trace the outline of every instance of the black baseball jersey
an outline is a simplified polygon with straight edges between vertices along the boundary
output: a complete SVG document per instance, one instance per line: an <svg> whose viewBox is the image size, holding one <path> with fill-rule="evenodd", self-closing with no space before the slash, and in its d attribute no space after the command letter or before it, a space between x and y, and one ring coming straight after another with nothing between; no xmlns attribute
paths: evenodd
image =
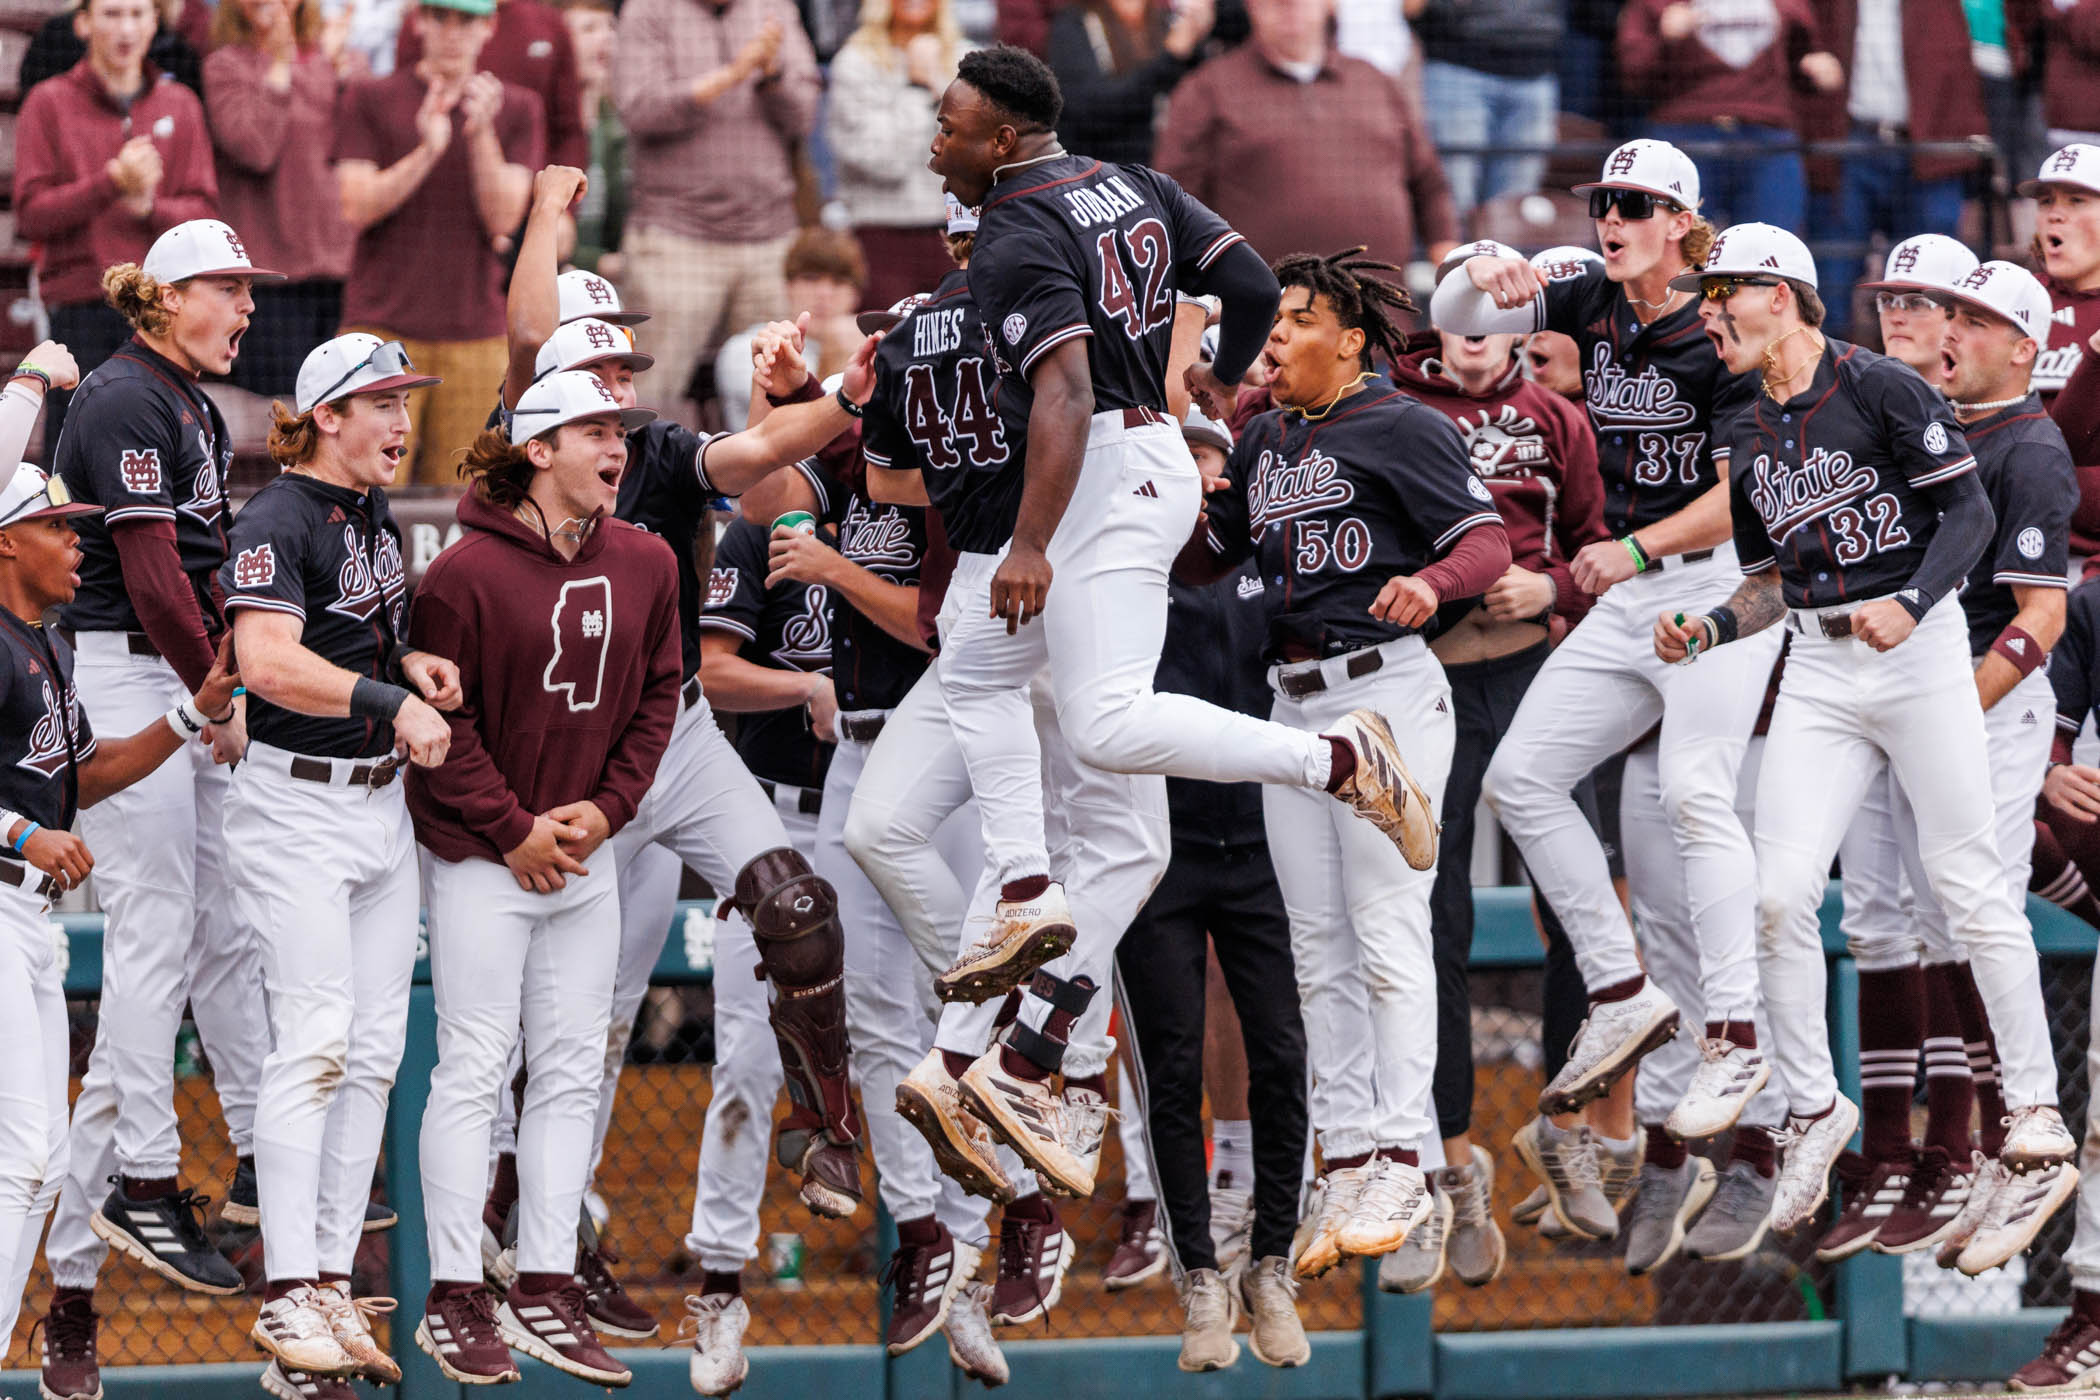
<svg viewBox="0 0 2100 1400"><path fill-rule="evenodd" d="M215 405L181 369L134 338L86 377L73 397L55 457L55 469L75 499L104 506L104 514L76 518L83 557L77 596L58 613L62 623L77 630L136 631L141 627L125 586L110 528L128 521L172 521L182 564L195 587L206 626L216 632L222 619L209 585L226 557L224 478L232 453L231 441Z"/></svg>
<svg viewBox="0 0 2100 1400"><path fill-rule="evenodd" d="M1611 282L1600 263L1584 260L1548 266L1536 326L1573 337L1580 353L1587 409L1597 437L1598 465L1605 488L1604 521L1611 536L1620 537L1679 512L1713 487L1725 471L1730 421L1758 395L1757 375L1728 372L1704 332L1696 300L1644 326L1619 283Z"/></svg>
<svg viewBox="0 0 2100 1400"><path fill-rule="evenodd" d="M865 480L839 480L813 461L801 464L801 470L817 489L819 521L834 528L839 554L895 585L917 585L926 547L926 509L873 502L865 492ZM840 711L890 710L900 703L927 665L930 654L889 634L858 610L841 591L825 590L831 594L831 670Z"/></svg>
<svg viewBox="0 0 2100 1400"><path fill-rule="evenodd" d="M290 470L270 481L240 510L229 533L229 557L218 575L228 612L249 608L298 617L302 622L301 644L323 659L363 677L386 681L394 645L403 634L405 589L401 535L381 488L362 493ZM395 747L391 723L359 717L317 717L285 709L250 691L247 725L252 740L294 753L320 757L363 758L383 755Z"/></svg>
<svg viewBox="0 0 2100 1400"><path fill-rule="evenodd" d="M77 765L93 755L96 743L88 718L80 708L74 686L72 650L54 630L27 622L0 608L0 806L57 831L70 827L77 812ZM21 859L0 843L0 856Z"/></svg>
<svg viewBox="0 0 2100 1400"><path fill-rule="evenodd" d="M1318 420L1292 410L1274 410L1256 417L1241 433L1226 468L1232 485L1208 497L1210 545L1227 560L1256 556L1272 609L1268 654L1272 660L1294 655L1330 656L1378 644L1415 631L1375 618L1368 609L1392 576L1415 573L1444 554L1469 529L1501 522L1488 488L1473 470L1465 444L1450 420L1376 375Z"/></svg>
<svg viewBox="0 0 2100 1400"><path fill-rule="evenodd" d="M2069 592L2065 627L2049 658L2049 674L2057 705L2057 741L2059 758L2066 758L2083 725L2100 701L2100 577L2089 577Z"/></svg>
<svg viewBox="0 0 2100 1400"><path fill-rule="evenodd" d="M1004 364L1024 385L1045 354L1070 340L1087 338L1096 411L1165 407L1164 379L1179 291L1202 292L1207 269L1242 236L1168 177L1146 167L1108 164L1080 156L1062 154L1025 164L994 184L984 200L969 271L969 285Z"/></svg>
<svg viewBox="0 0 2100 1400"><path fill-rule="evenodd" d="M1029 394L1014 380L1002 377L964 270L956 269L945 276L933 294L882 340L876 354L876 386L863 414L862 452L868 464L885 470L918 470L953 548L961 552L996 554L1011 536L1022 489Z"/></svg>
<svg viewBox="0 0 2100 1400"><path fill-rule="evenodd" d="M2013 587L2068 588L2069 521L2081 498L2075 469L2063 435L2043 408L2038 395L2031 394L2020 403L1964 425L1963 432L1976 458L1977 469L1996 516L1995 533L1986 562L1972 571L1960 596L1969 627L1971 655L1982 656L2019 611Z"/></svg>
<svg viewBox="0 0 2100 1400"><path fill-rule="evenodd" d="M768 530L740 517L730 524L720 539L699 626L730 632L741 639L740 654L757 665L802 671L828 671L832 660L830 588L786 581L768 590ZM735 746L753 775L778 783L821 789L833 747L816 739L800 706L785 710L737 714Z"/></svg>
<svg viewBox="0 0 2100 1400"><path fill-rule="evenodd" d="M1735 422L1731 477L1733 529L1741 567L1747 575L1778 563L1787 607L1817 609L1896 594L1913 578L1940 514L1927 489L1974 471L1977 463L1947 401L1904 363L1831 338L1805 389L1782 405L1763 395Z"/></svg>

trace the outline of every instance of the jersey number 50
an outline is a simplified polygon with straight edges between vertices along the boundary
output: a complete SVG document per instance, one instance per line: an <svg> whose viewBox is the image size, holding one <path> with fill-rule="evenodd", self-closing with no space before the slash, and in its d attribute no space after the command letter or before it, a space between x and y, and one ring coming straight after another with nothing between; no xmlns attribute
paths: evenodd
<svg viewBox="0 0 2100 1400"><path fill-rule="evenodd" d="M1140 340L1173 317L1174 298L1166 283L1172 249L1166 227L1157 219L1145 219L1128 231L1104 230L1096 240L1100 267L1100 305L1111 316L1120 319L1130 340ZM1142 283L1142 301L1133 287Z"/></svg>

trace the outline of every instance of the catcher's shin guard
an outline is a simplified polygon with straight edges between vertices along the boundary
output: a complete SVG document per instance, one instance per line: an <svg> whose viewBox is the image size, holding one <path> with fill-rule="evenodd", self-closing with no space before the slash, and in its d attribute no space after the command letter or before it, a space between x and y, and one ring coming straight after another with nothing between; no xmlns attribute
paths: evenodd
<svg viewBox="0 0 2100 1400"><path fill-rule="evenodd" d="M793 1109L781 1128L776 1148L781 1164L804 1174L803 1200L818 1213L837 1216L850 1215L861 1198L856 1146L860 1131L848 1084L848 1046L843 978L843 939L833 887L814 874L803 857L791 848L777 848L754 858L737 876L734 899L751 920L762 975L771 985L769 1019L776 1036Z"/></svg>

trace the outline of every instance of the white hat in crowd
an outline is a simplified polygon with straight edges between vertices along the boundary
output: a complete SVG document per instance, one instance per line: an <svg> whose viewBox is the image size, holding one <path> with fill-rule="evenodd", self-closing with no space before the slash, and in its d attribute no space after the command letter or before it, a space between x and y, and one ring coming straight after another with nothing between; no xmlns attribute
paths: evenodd
<svg viewBox="0 0 2100 1400"><path fill-rule="evenodd" d="M1229 427L1206 415L1199 404L1192 401L1187 409L1183 423L1183 435L1186 442L1212 445L1229 454L1233 448L1234 440Z"/></svg>
<svg viewBox="0 0 2100 1400"><path fill-rule="evenodd" d="M1490 257L1522 260L1523 254L1509 245L1493 240L1483 239L1457 246L1439 262L1436 273L1439 283L1454 268L1475 257Z"/></svg>
<svg viewBox="0 0 2100 1400"><path fill-rule="evenodd" d="M625 326L593 317L563 323L541 347L535 359L535 377L558 371L575 370L610 361L622 362L638 373L654 364L653 357L634 348L633 333Z"/></svg>
<svg viewBox="0 0 2100 1400"><path fill-rule="evenodd" d="M965 205L953 194L944 192L945 210L945 233L952 238L975 232L979 224L979 211Z"/></svg>
<svg viewBox="0 0 2100 1400"><path fill-rule="evenodd" d="M573 269L557 277L558 317L562 324L589 317L612 324L628 326L636 325L649 319L648 313L625 311L619 292L612 282L597 274L583 269Z"/></svg>
<svg viewBox="0 0 2100 1400"><path fill-rule="evenodd" d="M166 230L151 245L141 269L160 284L171 284L202 276L241 276L269 280L283 280L283 274L252 266L244 244L229 225L215 218L185 221Z"/></svg>
<svg viewBox="0 0 2100 1400"><path fill-rule="evenodd" d="M400 341L381 341L376 335L353 331L320 344L305 357L295 383L295 409L306 413L322 403L334 402L352 395L431 386L442 382L438 377L417 373Z"/></svg>
<svg viewBox="0 0 2100 1400"><path fill-rule="evenodd" d="M1603 256L1594 250L1576 245L1557 245L1535 254L1530 260L1531 266L1550 281L1577 274L1583 264L1603 265Z"/></svg>
<svg viewBox="0 0 2100 1400"><path fill-rule="evenodd" d="M1642 191L1667 200L1686 210L1697 210L1700 202L1700 183L1697 168L1686 154L1666 141L1645 138L1631 141L1616 148L1605 160L1599 181L1573 186L1575 194L1600 189L1618 189Z"/></svg>
<svg viewBox="0 0 2100 1400"><path fill-rule="evenodd" d="M1945 292L1977 268L1979 261L1973 251L1956 239L1942 234L1926 233L1905 239L1890 250L1881 280L1861 284L1868 290L1901 289Z"/></svg>
<svg viewBox="0 0 2100 1400"><path fill-rule="evenodd" d="M860 312L856 318L856 325L863 334L874 335L884 334L905 319L912 310L930 299L926 293L912 293L898 300L885 310Z"/></svg>
<svg viewBox="0 0 2100 1400"><path fill-rule="evenodd" d="M1792 232L1766 223L1752 222L1733 225L1718 235L1702 269L1673 277L1668 285L1675 290L1697 292L1705 281L1733 278L1746 280L1784 278L1813 287L1817 286L1816 266L1804 242Z"/></svg>
<svg viewBox="0 0 2100 1400"><path fill-rule="evenodd" d="M2032 273L2008 261L1995 260L1981 264L1948 291L1955 300L1984 310L2010 322L2022 336L2034 339L2038 345L2047 345L2054 302L2046 289Z"/></svg>
<svg viewBox="0 0 2100 1400"><path fill-rule="evenodd" d="M520 444L572 422L599 417L617 418L623 428L633 430L655 419L656 413L645 408L623 409L598 377L586 371L566 370L545 375L526 389L511 416L511 441Z"/></svg>
<svg viewBox="0 0 2100 1400"><path fill-rule="evenodd" d="M2044 188L2062 185L2100 194L2100 145L2074 143L2061 148L2044 160L2036 177L2018 184L2017 191L2020 195L2031 197L2038 195Z"/></svg>
<svg viewBox="0 0 2100 1400"><path fill-rule="evenodd" d="M0 489L0 529L35 519L101 513L102 507L88 503L73 501L62 479L48 476L41 468L29 463L21 463Z"/></svg>

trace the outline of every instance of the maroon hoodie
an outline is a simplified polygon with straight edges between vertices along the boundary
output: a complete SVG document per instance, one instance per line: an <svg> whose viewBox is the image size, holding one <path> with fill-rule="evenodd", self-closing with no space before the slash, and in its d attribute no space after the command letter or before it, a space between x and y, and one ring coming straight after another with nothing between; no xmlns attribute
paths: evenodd
<svg viewBox="0 0 2100 1400"><path fill-rule="evenodd" d="M682 672L676 564L663 539L610 517L595 526L573 560L564 560L542 536L511 512L488 503L478 487L459 503L458 522L468 533L433 560L414 596L409 633L412 646L458 662L465 702L449 719L453 738L443 766L409 770L407 796L419 841L441 858L500 860L529 836L536 814L587 799L599 807L616 833L632 818L654 777L676 718Z"/></svg>
<svg viewBox="0 0 2100 1400"><path fill-rule="evenodd" d="M1569 564L1583 546L1607 538L1602 519L1603 492L1592 428L1580 407L1524 378L1518 363L1484 395L1470 395L1438 368L1439 343L1433 334L1412 338L1409 354L1394 365L1394 383L1451 419L1466 442L1473 465L1487 483L1508 535L1515 565L1552 578L1556 589L1555 611L1572 625L1586 614L1595 599L1575 586Z"/></svg>

